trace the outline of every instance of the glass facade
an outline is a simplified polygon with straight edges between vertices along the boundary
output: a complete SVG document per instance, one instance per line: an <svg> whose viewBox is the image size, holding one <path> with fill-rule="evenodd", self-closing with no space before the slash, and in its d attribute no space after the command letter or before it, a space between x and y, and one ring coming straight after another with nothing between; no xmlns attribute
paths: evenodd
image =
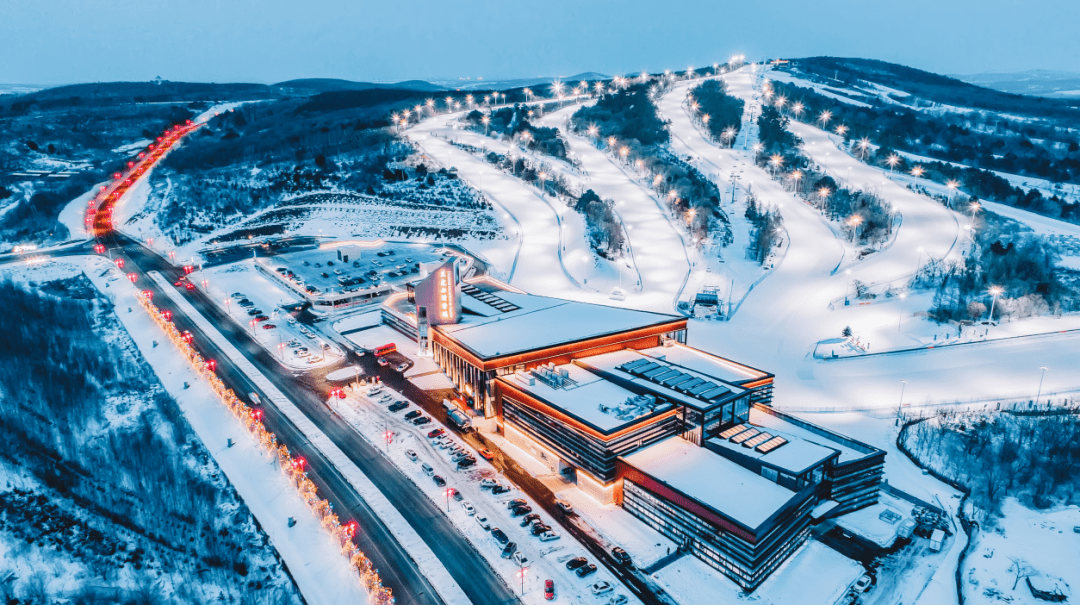
<svg viewBox="0 0 1080 605"><path fill-rule="evenodd" d="M584 469L598 480L608 483L615 479L615 462L617 457L626 455L640 448L675 434L676 421L674 416L644 424L639 428L613 439L605 441L549 416L504 394L501 401L504 420L559 455L568 464Z"/></svg>
<svg viewBox="0 0 1080 605"><path fill-rule="evenodd" d="M746 590L752 591L766 579L809 535L809 500L753 543L720 528L669 501L657 496L647 489L628 479L623 479L623 508L650 526L687 549L696 557L727 576Z"/></svg>

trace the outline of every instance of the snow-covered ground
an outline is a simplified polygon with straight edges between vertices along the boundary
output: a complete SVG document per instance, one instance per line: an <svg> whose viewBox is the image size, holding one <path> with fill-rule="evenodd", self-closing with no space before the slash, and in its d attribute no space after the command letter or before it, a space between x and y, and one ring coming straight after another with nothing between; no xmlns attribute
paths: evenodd
<svg viewBox="0 0 1080 605"><path fill-rule="evenodd" d="M117 316L170 395L178 402L186 418L270 538L285 562L308 603L366 602L367 596L345 558L338 553L339 549L289 481L276 466L276 459L268 456L177 351L169 345L164 336L135 300L138 291L114 265L103 257L72 257L61 262L43 265L27 274L34 279L44 279L46 275L55 276L73 267L83 270L97 288L115 304ZM290 516L298 522L290 529L287 522Z"/></svg>
<svg viewBox="0 0 1080 605"><path fill-rule="evenodd" d="M1061 581L1070 589L1070 601L1076 598L1080 589L1080 538L1075 528L1080 527L1080 509L1075 505L1040 511L1030 509L1011 499L1006 499L1002 507L1003 518L996 520L996 526L979 532L962 571L965 602L980 605L989 605L1005 601L1020 605L1043 603L1032 596L1024 579L1017 580L1018 565L1020 574L1044 574Z"/></svg>

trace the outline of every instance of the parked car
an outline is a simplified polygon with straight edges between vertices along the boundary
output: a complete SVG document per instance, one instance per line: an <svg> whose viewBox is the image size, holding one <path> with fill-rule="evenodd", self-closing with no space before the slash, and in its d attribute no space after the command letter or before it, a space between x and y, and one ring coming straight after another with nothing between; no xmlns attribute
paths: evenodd
<svg viewBox="0 0 1080 605"><path fill-rule="evenodd" d="M632 568L633 566L630 556L623 548L615 546L611 551L612 556L620 563L625 566Z"/></svg>
<svg viewBox="0 0 1080 605"><path fill-rule="evenodd" d="M532 511L531 507L527 505L516 507L512 510L512 516L517 517L528 514Z"/></svg>
<svg viewBox="0 0 1080 605"><path fill-rule="evenodd" d="M480 486L482 488L493 488L499 484L495 480L488 478L486 478L481 481Z"/></svg>
<svg viewBox="0 0 1080 605"><path fill-rule="evenodd" d="M523 499L518 498L508 501L506 504L507 509L512 509L521 506L527 505L527 501Z"/></svg>
<svg viewBox="0 0 1080 605"><path fill-rule="evenodd" d="M467 515L472 516L476 514L476 510L471 504L471 503L466 501L461 503L463 509Z"/></svg>
<svg viewBox="0 0 1080 605"><path fill-rule="evenodd" d="M865 574L857 580L852 587L853 590L858 593L863 593L870 589L873 584L873 579L869 574Z"/></svg>
<svg viewBox="0 0 1080 605"><path fill-rule="evenodd" d="M513 556L513 560L521 567L526 567L529 561L529 559L520 551L515 552Z"/></svg>
<svg viewBox="0 0 1080 605"><path fill-rule="evenodd" d="M442 487L446 485L446 482L444 478L438 475L434 475L433 480L437 486Z"/></svg>
<svg viewBox="0 0 1080 605"><path fill-rule="evenodd" d="M532 513L525 516L522 521L520 525L521 527L525 527L535 522L540 520L539 514Z"/></svg>
<svg viewBox="0 0 1080 605"><path fill-rule="evenodd" d="M485 459L489 461L493 459L493 455L491 451L485 448L478 450L479 455Z"/></svg>
<svg viewBox="0 0 1080 605"><path fill-rule="evenodd" d="M475 458L466 458L461 460L457 462L458 469L463 469L468 468L476 464Z"/></svg>
<svg viewBox="0 0 1080 605"><path fill-rule="evenodd" d="M501 554L501 558L507 559L511 558L517 551L517 546L515 542L508 542L505 546Z"/></svg>
<svg viewBox="0 0 1080 605"><path fill-rule="evenodd" d="M388 409L391 412L396 412L407 408L409 405L406 401L399 401L389 406Z"/></svg>
<svg viewBox="0 0 1080 605"><path fill-rule="evenodd" d="M261 326L263 330L275 329L277 326L274 324L270 323L266 323Z"/></svg>
<svg viewBox="0 0 1080 605"><path fill-rule="evenodd" d="M612 585L605 579L590 586L590 590L592 591L594 595L599 595L607 593L612 591L613 589Z"/></svg>
<svg viewBox="0 0 1080 605"><path fill-rule="evenodd" d="M511 491L509 487L501 485L497 485L492 488L492 493L496 495L502 494Z"/></svg>
<svg viewBox="0 0 1080 605"><path fill-rule="evenodd" d="M565 565L568 570L575 570L579 568L588 564L588 560L584 557L577 557L571 559L567 561Z"/></svg>
<svg viewBox="0 0 1080 605"><path fill-rule="evenodd" d="M625 605L628 601L628 596L620 594L610 599L607 603L607 605Z"/></svg>
<svg viewBox="0 0 1080 605"><path fill-rule="evenodd" d="M428 417L420 417L412 421L413 425L422 426L430 423L431 419Z"/></svg>
<svg viewBox="0 0 1080 605"><path fill-rule="evenodd" d="M556 540L561 538L561 535L556 532L552 531L547 531L539 535L540 541L544 542Z"/></svg>
<svg viewBox="0 0 1080 605"><path fill-rule="evenodd" d="M424 413L419 410L414 410L404 415L405 420L411 420L415 418L419 417Z"/></svg>
<svg viewBox="0 0 1080 605"><path fill-rule="evenodd" d="M411 450L406 450L405 453L406 457L415 462L418 458L416 452L410 449Z"/></svg>
<svg viewBox="0 0 1080 605"><path fill-rule="evenodd" d="M460 491L457 490L453 488L450 489L454 490L452 492L452 496L454 500L460 502L463 500L463 496Z"/></svg>
<svg viewBox="0 0 1080 605"><path fill-rule="evenodd" d="M575 572L578 577L585 577L597 571L597 565L589 563L577 568Z"/></svg>
<svg viewBox="0 0 1080 605"><path fill-rule="evenodd" d="M434 470L432 466L426 462L422 464L422 468L423 472L429 476L431 476L434 474Z"/></svg>
<svg viewBox="0 0 1080 605"><path fill-rule="evenodd" d="M538 536L546 532L551 530L551 527L547 525L540 522L536 522L531 529L531 535Z"/></svg>
<svg viewBox="0 0 1080 605"><path fill-rule="evenodd" d="M491 527L487 517L481 514L477 514L473 517L481 527L486 530L489 530Z"/></svg>
<svg viewBox="0 0 1080 605"><path fill-rule="evenodd" d="M440 428L433 430L429 432L427 436L430 438L435 438L445 433L444 429Z"/></svg>
<svg viewBox="0 0 1080 605"><path fill-rule="evenodd" d="M555 597L555 593L554 582L550 579L546 579L544 586L544 596L546 600L553 600Z"/></svg>
<svg viewBox="0 0 1080 605"><path fill-rule="evenodd" d="M497 528L490 529L492 536L501 544L507 544L509 541L509 537L501 529Z"/></svg>
<svg viewBox="0 0 1080 605"><path fill-rule="evenodd" d="M556 506L563 512L567 514L572 514L574 511L572 505L568 502L559 498L556 502Z"/></svg>

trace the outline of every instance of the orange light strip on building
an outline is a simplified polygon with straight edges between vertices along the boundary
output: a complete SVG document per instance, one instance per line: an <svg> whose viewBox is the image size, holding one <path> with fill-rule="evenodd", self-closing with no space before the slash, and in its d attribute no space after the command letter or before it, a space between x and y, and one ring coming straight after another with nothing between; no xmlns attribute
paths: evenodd
<svg viewBox="0 0 1080 605"><path fill-rule="evenodd" d="M620 344L635 340L662 335L669 332L686 329L687 320L679 319L672 322L569 343L513 355L493 357L485 361L465 349L450 336L437 329L432 332L434 342L441 344L472 365L486 371L558 357L578 358L599 354L595 349L607 346Z"/></svg>
<svg viewBox="0 0 1080 605"><path fill-rule="evenodd" d="M502 290L520 294L528 294L526 292L499 280L487 275L484 275L465 282L471 285L474 285L478 283L486 283Z"/></svg>
<svg viewBox="0 0 1080 605"><path fill-rule="evenodd" d="M677 343L676 346L691 352L707 360L718 364L734 372L741 374L750 378L756 378L764 376L767 373L703 351L698 349Z"/></svg>

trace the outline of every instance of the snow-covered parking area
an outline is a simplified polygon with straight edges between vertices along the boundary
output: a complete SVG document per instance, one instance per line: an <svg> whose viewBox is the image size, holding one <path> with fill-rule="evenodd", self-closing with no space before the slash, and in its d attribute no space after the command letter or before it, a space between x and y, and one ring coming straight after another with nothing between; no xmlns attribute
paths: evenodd
<svg viewBox="0 0 1080 605"><path fill-rule="evenodd" d="M236 263L208 268L189 274L188 279L196 288L205 288L210 298L235 322L253 335L254 339L284 365L296 369L304 369L329 366L343 359L345 351L310 328L299 324L283 307L301 302L291 294L257 271L250 260ZM268 320L252 322L258 314L252 314L259 309Z"/></svg>
<svg viewBox="0 0 1080 605"><path fill-rule="evenodd" d="M560 528L527 496L503 479L494 468L478 455L476 466L459 472L451 458L451 444L469 448L464 442L452 436L443 439L448 445L444 448L425 435L442 426L436 422L417 427L404 419L404 415L419 408L412 404L396 413L388 412L387 405L406 399L383 384L381 393L368 397L365 385L358 392L349 387L347 399L330 399L330 405L362 436L377 447L436 504L445 511L449 519L514 591L523 594L522 601L527 604L549 603L544 597L544 580L553 579L555 588L555 603L602 604L618 594L629 596L629 604L641 603L600 565L598 571L584 578L578 578L564 563L571 558L587 555L586 550L571 538L561 534ZM560 538L543 542L521 526L522 517L514 517L506 504L515 499L523 499L540 517L542 522L553 527ZM527 560L523 585L519 574L522 568L514 558L502 558L504 546L476 520L484 517L492 529L499 527ZM492 479L512 490L498 495L480 485L483 479ZM615 590L595 596L590 589L594 583L609 582ZM461 501L446 491L449 487L461 494ZM437 484L433 476L440 476L445 482L444 487ZM470 503L476 513L470 515L464 505ZM425 473L424 464L431 466L431 474ZM392 433L389 443L385 437L388 431Z"/></svg>

